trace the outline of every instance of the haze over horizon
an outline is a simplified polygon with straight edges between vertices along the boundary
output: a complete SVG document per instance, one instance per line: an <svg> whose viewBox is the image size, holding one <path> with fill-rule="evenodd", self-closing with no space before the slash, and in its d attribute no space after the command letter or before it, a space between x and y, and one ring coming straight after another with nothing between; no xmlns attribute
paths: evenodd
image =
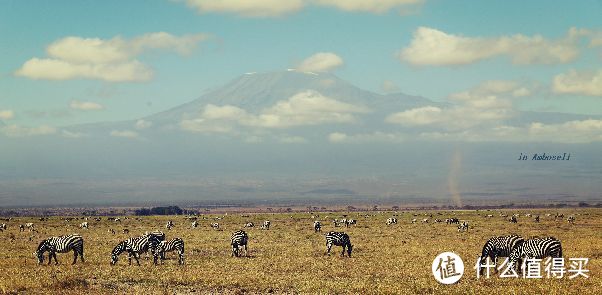
<svg viewBox="0 0 602 295"><path fill-rule="evenodd" d="M154 1L142 9L141 2L108 1L101 5L57 1L50 3L7 2L0 13L0 53L0 203L0 207L91 204L139 204L175 202L237 201L274 202L282 201L379 203L430 200L461 206L479 200L498 204L516 201L602 202L602 66L602 5L598 0L573 3L528 2L519 6L500 1L484 3L407 0L391 1L257 1L253 2L189 0L185 1ZM530 159L535 154L570 155L570 160L540 161ZM520 153L528 155L528 160L518 160Z"/></svg>

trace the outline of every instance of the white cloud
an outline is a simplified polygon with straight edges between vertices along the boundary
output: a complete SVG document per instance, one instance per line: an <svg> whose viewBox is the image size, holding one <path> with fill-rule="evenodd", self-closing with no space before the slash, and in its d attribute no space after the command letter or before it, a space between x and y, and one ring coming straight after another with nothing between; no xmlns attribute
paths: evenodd
<svg viewBox="0 0 602 295"><path fill-rule="evenodd" d="M78 110L88 111L93 110L100 110L104 108L102 105L94 102L86 102L74 100L70 102L70 108Z"/></svg>
<svg viewBox="0 0 602 295"><path fill-rule="evenodd" d="M36 127L25 127L13 124L8 126L0 127L0 132L7 136L14 137L36 136L39 135L49 135L54 134L57 132L56 128L47 125L43 125Z"/></svg>
<svg viewBox="0 0 602 295"><path fill-rule="evenodd" d="M62 80L77 79L97 79L112 82L126 82L150 80L153 76L153 71L135 58L147 50L170 50L182 55L190 54L196 47L198 43L206 39L208 35L202 34L185 35L179 37L163 32L144 34L128 41L118 36L107 40L96 38L66 37L54 42L47 47L48 58L32 58L24 63L15 73L16 75L33 79Z"/></svg>
<svg viewBox="0 0 602 295"><path fill-rule="evenodd" d="M143 119L140 119L139 121L138 119L134 125L135 128L139 130L146 129L152 126L154 124L150 121L147 121Z"/></svg>
<svg viewBox="0 0 602 295"><path fill-rule="evenodd" d="M381 86L381 89L386 93L392 93L399 92L400 90L399 86L395 83L394 82L389 80L385 80Z"/></svg>
<svg viewBox="0 0 602 295"><path fill-rule="evenodd" d="M307 143L307 141L304 137L298 136L286 136L279 138L279 141L283 143L294 144L303 143Z"/></svg>
<svg viewBox="0 0 602 295"><path fill-rule="evenodd" d="M363 143L386 142L392 142L396 143L404 141L406 136L396 133L388 133L378 131L370 133L362 133L349 135L345 133L338 132L330 133L327 139L332 143Z"/></svg>
<svg viewBox="0 0 602 295"><path fill-rule="evenodd" d="M11 110L1 110L0 108L0 120L9 120L14 118L14 112Z"/></svg>
<svg viewBox="0 0 602 295"><path fill-rule="evenodd" d="M186 0L186 3L191 7L196 9L200 13L207 13L211 12L224 13L231 13L249 17L270 17L281 16L301 10L305 4L303 0L229 0Z"/></svg>
<svg viewBox="0 0 602 295"><path fill-rule="evenodd" d="M306 72L329 72L343 65L344 63L342 59L337 55L333 53L327 52L321 52L313 55L309 57L302 62L298 66L298 70Z"/></svg>
<svg viewBox="0 0 602 295"><path fill-rule="evenodd" d="M74 132L66 130L61 130L61 134L63 137L70 138L81 138L87 136L86 134L79 132Z"/></svg>
<svg viewBox="0 0 602 295"><path fill-rule="evenodd" d="M136 138L140 135L137 132L129 130L114 130L110 132L110 135L116 137L135 138Z"/></svg>
<svg viewBox="0 0 602 295"><path fill-rule="evenodd" d="M351 123L356 121L355 115L368 112L367 108L350 104L333 99L314 91L306 91L297 94L285 100L280 101L256 114L250 113L243 109L232 105L219 106L208 104L197 118L183 120L180 125L184 130L205 133L237 133L240 128L269 129L281 129L302 126L342 123Z"/></svg>
<svg viewBox="0 0 602 295"><path fill-rule="evenodd" d="M425 27L419 27L415 32L410 45L400 51L399 58L404 62L416 65L461 65L474 63L486 59L504 55L509 56L514 64L551 64L566 63L575 59L579 53L577 43L581 35L573 29L569 30L568 36L558 40L548 40L539 35L527 36L520 34L490 38L474 37L467 37L445 33L436 29Z"/></svg>
<svg viewBox="0 0 602 295"><path fill-rule="evenodd" d="M344 11L356 11L376 13L382 13L390 10L394 8L401 8L407 6L412 6L417 4L421 4L424 0L315 0L316 4L323 5L332 6Z"/></svg>
<svg viewBox="0 0 602 295"><path fill-rule="evenodd" d="M583 71L571 70L567 73L560 74L554 77L552 87L554 92L560 94L573 94L593 96L602 96L602 70L594 71Z"/></svg>

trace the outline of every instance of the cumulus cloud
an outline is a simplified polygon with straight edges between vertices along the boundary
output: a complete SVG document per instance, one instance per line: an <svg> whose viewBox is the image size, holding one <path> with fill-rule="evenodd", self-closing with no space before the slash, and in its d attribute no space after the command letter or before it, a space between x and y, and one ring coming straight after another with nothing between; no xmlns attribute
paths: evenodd
<svg viewBox="0 0 602 295"><path fill-rule="evenodd" d="M281 16L301 10L305 4L305 0L256 0L252 1L244 0L186 0L187 5L195 9L200 13L209 13L213 12L222 13L229 13L249 17L270 17Z"/></svg>
<svg viewBox="0 0 602 295"><path fill-rule="evenodd" d="M8 126L0 127L0 133L10 137L23 137L28 136L49 135L54 134L57 132L56 128L47 125L43 125L36 127L26 127L13 124Z"/></svg>
<svg viewBox="0 0 602 295"><path fill-rule="evenodd" d="M333 53L327 52L321 52L313 55L309 57L300 63L297 68L301 71L308 72L330 72L344 64L343 60L337 55Z"/></svg>
<svg viewBox="0 0 602 295"><path fill-rule="evenodd" d="M147 121L143 119L140 119L139 121L138 119L134 125L135 128L139 130L150 128L153 124L151 121Z"/></svg>
<svg viewBox="0 0 602 295"><path fill-rule="evenodd" d="M96 110L100 110L104 108L102 105L94 102L88 102L82 101L75 100L71 101L70 106L71 109L87 111Z"/></svg>
<svg viewBox="0 0 602 295"><path fill-rule="evenodd" d="M153 76L153 71L146 65L135 59L142 53L149 50L162 50L173 51L182 55L190 54L196 48L197 44L208 37L204 34L196 34L180 36L176 36L163 32L144 34L128 40L118 36L110 39L86 38L72 36L63 38L54 42L47 47L48 58L32 58L24 63L15 73L15 75L34 79L56 80L83 79L97 79L112 82L149 81Z"/></svg>
<svg viewBox="0 0 602 295"><path fill-rule="evenodd" d="M129 130L114 130L110 132L110 135L114 137L135 138L136 138L140 135L137 132Z"/></svg>
<svg viewBox="0 0 602 295"><path fill-rule="evenodd" d="M573 94L593 96L602 96L602 70L594 71L583 71L571 70L568 72L554 76L552 88L555 93L562 94Z"/></svg>
<svg viewBox="0 0 602 295"><path fill-rule="evenodd" d="M204 133L234 133L242 127L260 129L281 129L294 127L338 123L351 123L357 120L355 115L368 112L367 108L339 101L314 91L304 91L284 100L279 101L256 114L250 113L243 109L232 105L219 106L210 104L205 107L198 118L183 120L180 125L185 130Z"/></svg>
<svg viewBox="0 0 602 295"><path fill-rule="evenodd" d="M325 5L334 7L344 11L356 11L376 13L382 13L390 10L394 8L403 8L406 6L412 6L417 4L421 4L424 0L368 0L370 1L362 0L315 0L316 3L320 5ZM406 11L404 10L400 10L401 12Z"/></svg>
<svg viewBox="0 0 602 295"><path fill-rule="evenodd" d="M0 109L0 120L9 120L14 118L14 112L11 110L4 110Z"/></svg>
<svg viewBox="0 0 602 295"><path fill-rule="evenodd" d="M426 27L419 27L414 33L413 38L409 46L403 49L399 53L400 60L414 65L462 65L474 63L482 60L504 55L509 57L514 64L553 64L566 63L575 59L579 53L577 45L579 37L583 34L572 28L566 36L558 40L549 40L540 35L528 36L519 34L489 38L479 37L468 37L451 34L435 29Z"/></svg>

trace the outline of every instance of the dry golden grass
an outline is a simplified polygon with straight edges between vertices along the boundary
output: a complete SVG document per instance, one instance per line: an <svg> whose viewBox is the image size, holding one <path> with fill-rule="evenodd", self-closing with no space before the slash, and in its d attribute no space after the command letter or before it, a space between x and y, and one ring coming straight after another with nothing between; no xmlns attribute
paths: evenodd
<svg viewBox="0 0 602 295"><path fill-rule="evenodd" d="M497 211L428 211L435 218L443 219L453 216L469 221L472 228L467 233L458 233L454 226L442 224L409 224L412 218L422 219L425 212L399 213L397 225L386 226L385 221L392 213L347 213L350 217L358 220L358 224L349 228L335 228L349 234L354 245L352 258L339 258L340 248L335 246L333 256L324 256L325 242L323 234L313 232L311 215L306 213L252 214L248 218L230 214L220 221L221 230L212 230L209 225L213 220L200 220L200 228L192 229L182 216L160 217L146 217L139 221L131 218L119 224L104 219L100 222L89 221L90 230L78 229L79 220L65 222L56 217L43 222L33 218L18 218L9 222L9 230L0 233L0 292L7 293L113 294L117 293L150 294L222 293L227 294L249 293L358 294L565 294L602 294L602 264L602 209L567 210L506 210L507 214L521 212L518 224L511 224L498 215ZM564 257L589 257L589 279L477 279L473 266L484 242L491 236L517 233L524 237L539 236L555 236L563 242ZM117 265L109 265L111 249L121 240L153 229L162 229L169 237L182 237L186 243L186 266L178 266L175 253L169 253L164 265L152 266L152 260L141 259L141 267L127 265L126 253L122 255ZM49 236L79 232L85 239L85 263L71 266L72 254L58 254L60 265L38 266L32 254L40 240ZM467 270L458 284L448 286L437 283L432 276L430 267L435 255L445 251L454 251L464 259ZM248 230L250 257L234 258L230 256L229 235L248 221L254 222L256 227ZM575 226L544 215L558 212L577 215ZM18 225L27 222L35 222L39 233L19 232ZM323 221L342 217L342 213L321 213L319 219ZM272 226L269 231L260 230L258 226L265 219L271 220ZM542 215L540 224L524 216L526 212ZM173 219L177 227L169 231L163 229L167 219ZM323 233L335 229L331 223L323 222ZM122 228L130 228L130 235L121 234ZM114 235L106 232L111 227L118 232ZM490 221L484 218L488 214L495 215Z"/></svg>

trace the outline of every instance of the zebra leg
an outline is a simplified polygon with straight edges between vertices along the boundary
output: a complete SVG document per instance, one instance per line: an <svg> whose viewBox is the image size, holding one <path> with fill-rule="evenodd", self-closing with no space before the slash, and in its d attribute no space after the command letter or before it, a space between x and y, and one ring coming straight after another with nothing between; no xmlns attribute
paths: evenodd
<svg viewBox="0 0 602 295"><path fill-rule="evenodd" d="M327 253L325 254L330 255L331 247L332 249L332 244L328 243L327 244Z"/></svg>
<svg viewBox="0 0 602 295"><path fill-rule="evenodd" d="M238 250L237 246L233 245L232 246L232 252L231 257L238 257Z"/></svg>
<svg viewBox="0 0 602 295"><path fill-rule="evenodd" d="M83 263L85 262L84 257L84 250L83 245L79 252L81 262Z"/></svg>
<svg viewBox="0 0 602 295"><path fill-rule="evenodd" d="M58 264L57 256L55 252L52 252L53 257L55 261L55 265L59 265Z"/></svg>
<svg viewBox="0 0 602 295"><path fill-rule="evenodd" d="M74 265L76 263L78 255L78 253L74 248L73 252L74 256L74 261L73 259L72 265Z"/></svg>
<svg viewBox="0 0 602 295"><path fill-rule="evenodd" d="M345 256L345 252L346 246L342 246L342 250L341 255L343 258Z"/></svg>
<svg viewBox="0 0 602 295"><path fill-rule="evenodd" d="M179 262L180 264L184 264L184 251L182 250L183 251L178 251L179 258Z"/></svg>

